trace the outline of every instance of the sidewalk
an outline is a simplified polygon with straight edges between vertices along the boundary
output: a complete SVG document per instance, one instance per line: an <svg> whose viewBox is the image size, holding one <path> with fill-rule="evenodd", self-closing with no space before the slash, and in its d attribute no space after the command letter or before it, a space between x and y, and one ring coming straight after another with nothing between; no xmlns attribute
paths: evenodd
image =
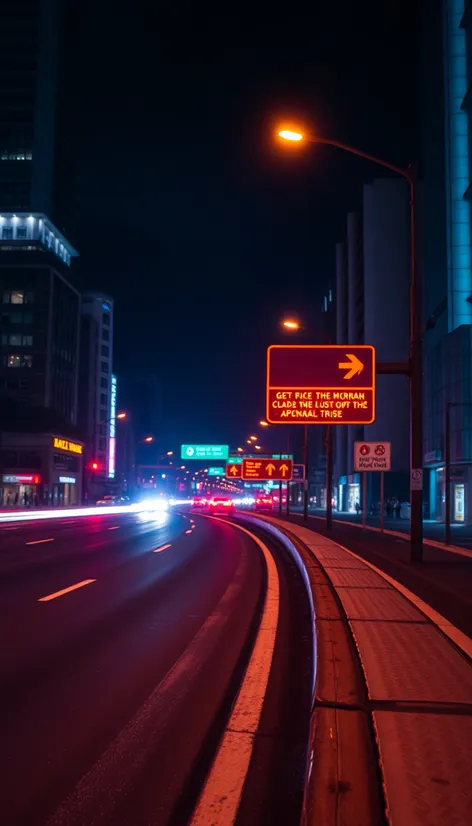
<svg viewBox="0 0 472 826"><path fill-rule="evenodd" d="M308 525L310 529L330 538L367 560L398 581L430 605L467 635L472 637L472 557L466 557L449 550L445 550L424 544L424 560L422 564L411 564L409 559L410 551L409 543L399 538L374 531L363 531L356 526L334 522L332 532L327 533L324 518L309 515ZM304 524L301 516L293 515L289 521L300 525Z"/></svg>
<svg viewBox="0 0 472 826"><path fill-rule="evenodd" d="M451 543L472 549L472 525L467 525L451 524ZM445 528L444 523L437 522L434 520L423 520L423 527L424 536L435 541L444 542ZM392 530L408 534L410 530L410 519L385 518L384 523L385 529ZM333 509L333 519L336 520L350 522L362 525L362 514L339 512ZM370 526L380 528L380 517L367 514L367 525ZM324 517L326 511L319 509L310 509L309 514ZM294 512L300 513L301 509L297 507Z"/></svg>
<svg viewBox="0 0 472 826"><path fill-rule="evenodd" d="M399 584L399 574L413 574L417 586L439 592L441 577L460 566L460 579L466 571L472 578L472 561L431 547L427 552L431 560L420 566L408 566L405 559L406 542L372 532L363 533L354 527L338 526L329 539L318 530L319 519L311 518L307 529L295 518L290 523L269 517L270 521L290 530L309 548L314 568L319 565L328 576L342 605L358 650L366 681L368 701L365 711L371 715L378 745L389 821L393 826L437 826L472 823L472 794L470 788L470 769L472 759L472 642L426 604ZM318 695L323 683L318 683L314 709L330 707L353 714L357 711ZM450 609L459 589L466 598L467 587L461 589L458 579L443 587L442 594L448 594ZM341 546L357 540L365 558ZM379 562L396 566L391 579L380 570ZM325 617L319 604L316 622L332 623L336 618ZM338 751L343 747L335 733L333 747ZM368 555L377 555L373 565L366 561ZM337 665L342 670L343 663L338 654Z"/></svg>

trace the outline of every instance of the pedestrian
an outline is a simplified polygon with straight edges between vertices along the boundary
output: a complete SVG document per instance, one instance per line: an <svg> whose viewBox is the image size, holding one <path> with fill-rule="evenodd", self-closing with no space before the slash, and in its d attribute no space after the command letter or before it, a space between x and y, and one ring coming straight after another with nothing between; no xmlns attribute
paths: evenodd
<svg viewBox="0 0 472 826"><path fill-rule="evenodd" d="M359 515L360 509L360 504L357 500L355 507L356 511L356 514Z"/></svg>

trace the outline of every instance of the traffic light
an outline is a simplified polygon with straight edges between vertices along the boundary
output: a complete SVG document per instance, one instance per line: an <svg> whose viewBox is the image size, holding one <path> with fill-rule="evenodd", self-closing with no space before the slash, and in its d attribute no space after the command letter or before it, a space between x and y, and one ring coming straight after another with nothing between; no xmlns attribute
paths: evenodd
<svg viewBox="0 0 472 826"><path fill-rule="evenodd" d="M99 469L99 465L97 461L92 461L91 464L91 469L95 471L96 471Z"/></svg>

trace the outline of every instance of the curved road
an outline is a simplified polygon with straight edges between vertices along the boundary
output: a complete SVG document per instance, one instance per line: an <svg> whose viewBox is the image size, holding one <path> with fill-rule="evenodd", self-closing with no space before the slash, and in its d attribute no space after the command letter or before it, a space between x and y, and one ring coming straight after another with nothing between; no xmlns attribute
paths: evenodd
<svg viewBox="0 0 472 826"><path fill-rule="evenodd" d="M265 596L267 568L256 540L227 522L172 513L163 524L133 516L102 516L0 526L0 672L1 800L2 822L10 824L70 826L101 824L186 824L212 759L252 651ZM276 560L282 574L280 627L269 688L266 717L278 726L280 704L286 702L281 676L287 664L289 623L308 621L306 604L299 618L302 587L287 560ZM299 707L292 720L284 720L285 734L303 741L308 720L310 664L304 659L286 683ZM294 812L300 806L300 775L287 793ZM266 757L276 775L284 772L272 753ZM245 801L245 823L251 823L251 807ZM303 765L303 748L297 740L298 764ZM311 648L307 637L304 654Z"/></svg>

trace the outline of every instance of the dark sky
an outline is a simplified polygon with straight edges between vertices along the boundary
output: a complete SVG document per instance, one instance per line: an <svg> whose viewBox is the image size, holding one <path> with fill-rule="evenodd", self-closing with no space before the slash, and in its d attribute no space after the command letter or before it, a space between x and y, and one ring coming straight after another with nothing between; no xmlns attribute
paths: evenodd
<svg viewBox="0 0 472 826"><path fill-rule="evenodd" d="M122 5L101 0L84 4L81 155L80 162L81 271L85 287L105 289L116 298L115 359L120 381L141 370L156 372L163 384L163 420L155 426L162 448L184 441L240 442L264 413L265 347L281 338L276 325L285 311L296 312L311 325L318 325L322 294L334 277L335 243L343 237L346 212L360 204L362 183L373 179L373 168L354 158L324 146L289 152L272 138L279 120L296 122L404 165L417 154L416 24L413 0L323 2L226 4L185 2L156 5L140 0Z"/></svg>

